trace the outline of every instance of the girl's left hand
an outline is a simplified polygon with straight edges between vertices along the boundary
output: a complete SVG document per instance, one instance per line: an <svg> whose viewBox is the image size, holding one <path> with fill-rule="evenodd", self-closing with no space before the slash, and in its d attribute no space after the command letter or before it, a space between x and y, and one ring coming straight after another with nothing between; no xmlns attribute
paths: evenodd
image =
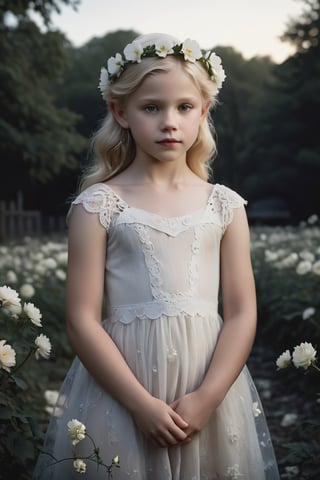
<svg viewBox="0 0 320 480"><path fill-rule="evenodd" d="M198 391L194 391L183 396L171 403L170 407L174 410L188 423L188 427L183 430L187 434L187 438L179 444L183 445L192 441L193 437L200 432L207 423L216 406L213 401L209 401L202 395Z"/></svg>

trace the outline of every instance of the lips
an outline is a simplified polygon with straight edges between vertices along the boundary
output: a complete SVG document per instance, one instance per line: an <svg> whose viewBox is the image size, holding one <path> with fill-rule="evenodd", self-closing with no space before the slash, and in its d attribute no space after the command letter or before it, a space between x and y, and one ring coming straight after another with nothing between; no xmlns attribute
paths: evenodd
<svg viewBox="0 0 320 480"><path fill-rule="evenodd" d="M161 140L156 143L158 143L162 145L173 145L178 143L182 143L178 140L173 138L168 138Z"/></svg>

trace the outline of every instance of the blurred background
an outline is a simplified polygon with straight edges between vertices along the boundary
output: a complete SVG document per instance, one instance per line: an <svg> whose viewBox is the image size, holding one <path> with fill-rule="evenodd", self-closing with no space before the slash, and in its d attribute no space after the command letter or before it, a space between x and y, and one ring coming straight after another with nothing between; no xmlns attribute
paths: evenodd
<svg viewBox="0 0 320 480"><path fill-rule="evenodd" d="M138 34L159 31L173 33L183 40L188 37L197 39L202 48L215 50L221 57L228 77L220 94L220 103L212 114L218 138L218 156L215 160L212 181L223 183L237 190L249 201L248 214L251 223L295 223L319 211L320 201L319 176L320 169L319 108L320 99L319 0L275 0L271 1L201 0L191 7L181 0L173 2L165 0L158 6L150 6L150 2L122 0L118 2L79 0L16 0L0 2L0 48L1 55L0 78L0 150L2 169L0 180L0 201L15 207L29 211L29 227L46 231L63 227L68 197L75 193L80 172L90 157L90 138L107 111L97 88L100 69L109 57L119 51ZM0 237L8 236L2 219Z"/></svg>

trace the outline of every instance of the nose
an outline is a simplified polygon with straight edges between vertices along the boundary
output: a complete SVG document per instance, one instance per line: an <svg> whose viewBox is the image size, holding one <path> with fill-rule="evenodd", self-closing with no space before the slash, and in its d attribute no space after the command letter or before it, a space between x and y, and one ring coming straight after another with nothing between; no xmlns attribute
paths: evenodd
<svg viewBox="0 0 320 480"><path fill-rule="evenodd" d="M176 112L172 109L165 109L162 116L161 123L161 129L164 131L172 131L177 129L177 119Z"/></svg>

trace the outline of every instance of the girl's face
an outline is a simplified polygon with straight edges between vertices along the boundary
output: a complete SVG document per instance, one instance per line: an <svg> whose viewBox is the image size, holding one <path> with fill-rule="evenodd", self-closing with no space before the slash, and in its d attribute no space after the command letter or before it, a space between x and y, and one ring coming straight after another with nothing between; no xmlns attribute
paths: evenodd
<svg viewBox="0 0 320 480"><path fill-rule="evenodd" d="M200 93L190 77L183 69L179 62L174 62L171 71L157 73L147 76L141 85L129 98L124 108L114 105L113 112L122 127L129 128L136 144L136 159L142 159L166 162L181 160L185 162L187 152L197 139L199 127L207 112Z"/></svg>

